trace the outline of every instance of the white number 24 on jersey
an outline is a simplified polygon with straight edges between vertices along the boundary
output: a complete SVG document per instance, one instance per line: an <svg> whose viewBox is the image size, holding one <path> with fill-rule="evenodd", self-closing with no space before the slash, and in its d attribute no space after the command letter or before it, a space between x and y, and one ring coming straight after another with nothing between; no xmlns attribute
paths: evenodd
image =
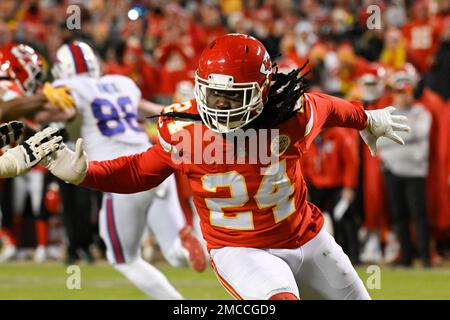
<svg viewBox="0 0 450 320"><path fill-rule="evenodd" d="M244 176L235 171L216 174L207 174L202 177L202 181L203 189L210 192L216 192L217 187L228 187L230 190L231 198L205 198L206 204L210 211L210 221L211 225L232 229L247 230L254 230L253 215L252 211L237 212L232 216L225 216L223 209L228 208L237 208L242 207L249 201L249 197ZM271 206L274 217L274 221L277 223L285 219L296 211L294 201L290 197L294 191L294 189L286 173L286 160L274 164L267 168L258 190L254 198L260 210Z"/></svg>

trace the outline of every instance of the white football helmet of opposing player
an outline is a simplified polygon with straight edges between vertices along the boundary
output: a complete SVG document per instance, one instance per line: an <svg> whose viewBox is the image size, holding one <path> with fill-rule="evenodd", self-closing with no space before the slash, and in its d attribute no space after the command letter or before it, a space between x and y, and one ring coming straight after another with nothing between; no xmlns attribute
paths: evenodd
<svg viewBox="0 0 450 320"><path fill-rule="evenodd" d="M74 41L70 43L62 45L57 51L55 60L51 71L54 78L57 79L64 79L71 78L77 75L85 74L94 77L100 77L100 63L93 50L88 44L80 41Z"/></svg>

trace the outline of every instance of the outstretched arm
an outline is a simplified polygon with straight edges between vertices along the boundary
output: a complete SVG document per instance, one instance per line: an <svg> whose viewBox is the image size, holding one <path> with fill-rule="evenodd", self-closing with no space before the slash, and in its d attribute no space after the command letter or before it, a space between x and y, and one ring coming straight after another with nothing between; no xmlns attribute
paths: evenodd
<svg viewBox="0 0 450 320"><path fill-rule="evenodd" d="M8 101L0 102L0 118L4 121L9 121L25 117L34 115L38 110L40 110L47 101L46 95L42 94L36 94L31 96L19 97Z"/></svg>
<svg viewBox="0 0 450 320"><path fill-rule="evenodd" d="M315 92L304 94L302 98L302 108L299 114L300 126L305 128L304 134L304 142L301 146L303 153L307 150L317 135L321 132L322 128L329 127L344 127L353 128L359 130L363 130L367 124L367 116L362 105L357 102L351 102L329 95Z"/></svg>
<svg viewBox="0 0 450 320"><path fill-rule="evenodd" d="M174 170L170 165L170 156L158 145L150 148L145 152L129 156L120 157L114 160L102 161L94 161L88 162L86 154L84 150L82 138L77 141L75 152L64 146L52 155L51 159L44 160L44 165L56 176L66 182L106 192L123 193L134 193L144 191L152 188L158 185L168 177Z"/></svg>
<svg viewBox="0 0 450 320"><path fill-rule="evenodd" d="M404 144L404 141L397 135L395 131L410 131L410 127L406 125L407 117L391 115L395 108L391 106L381 110L365 111L360 103L356 101L349 102L339 98L319 93L308 94L305 94L305 114L307 118L305 135L306 137L306 145L308 146L314 138L320 131L322 127L333 127L333 126L354 128L360 130L360 134L364 142L368 145L372 155L376 155L376 141L383 136L388 138L400 144Z"/></svg>
<svg viewBox="0 0 450 320"><path fill-rule="evenodd" d="M321 93L307 93L305 96L305 102L306 112L311 112L312 116L316 116L313 120L316 128L329 127L347 127L359 130L364 129L367 124L367 116L361 103L357 101L349 101L329 95Z"/></svg>
<svg viewBox="0 0 450 320"><path fill-rule="evenodd" d="M0 178L14 177L25 173L40 162L45 157L56 151L63 138L59 136L59 131L58 129L50 127L38 132L21 144L13 148L8 150L5 154L0 157ZM3 141L5 136L4 129L6 125L12 133L17 126L9 126L8 124L0 126ZM10 143L12 138L8 138Z"/></svg>
<svg viewBox="0 0 450 320"><path fill-rule="evenodd" d="M165 153L158 144L150 148L145 152L129 156L122 157L112 160L99 162L95 161L90 162L86 176L81 183L82 186L109 192L120 193L134 193L147 190L156 187L165 180L168 176L174 172L174 169L167 164L163 159Z"/></svg>
<svg viewBox="0 0 450 320"><path fill-rule="evenodd" d="M0 119L4 121L9 121L19 119L23 117L32 117L39 111L44 109L45 104L49 102L56 106L60 109L73 108L74 105L72 97L68 94L69 90L67 87L61 87L57 88L53 87L48 83L46 83L42 93L37 93L30 96L19 97L6 101L0 103Z"/></svg>

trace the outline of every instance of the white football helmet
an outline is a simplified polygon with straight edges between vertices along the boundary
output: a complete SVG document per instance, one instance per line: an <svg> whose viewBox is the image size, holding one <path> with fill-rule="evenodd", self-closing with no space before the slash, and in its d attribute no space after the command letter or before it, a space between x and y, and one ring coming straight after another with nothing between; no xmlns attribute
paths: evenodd
<svg viewBox="0 0 450 320"><path fill-rule="evenodd" d="M92 48L86 43L79 41L74 41L70 43L62 45L57 51L55 60L51 72L55 79L64 79L71 78L77 75L85 74L94 77L100 77L101 74L100 69L100 64Z"/></svg>

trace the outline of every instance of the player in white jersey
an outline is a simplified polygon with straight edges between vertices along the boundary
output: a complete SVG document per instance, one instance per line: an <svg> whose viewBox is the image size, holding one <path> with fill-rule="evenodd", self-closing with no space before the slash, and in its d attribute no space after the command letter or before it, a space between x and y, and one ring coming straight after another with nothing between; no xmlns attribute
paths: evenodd
<svg viewBox="0 0 450 320"><path fill-rule="evenodd" d="M202 271L207 265L199 242L188 229L184 229L185 221L177 197L174 177L170 177L161 188L130 195L104 193L100 215L100 234L106 245L108 261L134 284L147 294L157 299L178 299L182 297L160 272L140 257L140 245L145 226L149 224L161 248L162 253L172 266L181 266L186 264L186 252L195 270ZM131 79L118 75L101 75L98 61L92 49L83 42L75 41L58 49L52 72L56 80L53 84L54 88L62 85L69 88L75 104L76 110L82 117L81 134L86 144L86 151L91 159L100 161L145 151L150 147L147 135L139 125L137 119L138 106L158 108L141 100L141 92ZM160 211L165 211L161 216Z"/></svg>

